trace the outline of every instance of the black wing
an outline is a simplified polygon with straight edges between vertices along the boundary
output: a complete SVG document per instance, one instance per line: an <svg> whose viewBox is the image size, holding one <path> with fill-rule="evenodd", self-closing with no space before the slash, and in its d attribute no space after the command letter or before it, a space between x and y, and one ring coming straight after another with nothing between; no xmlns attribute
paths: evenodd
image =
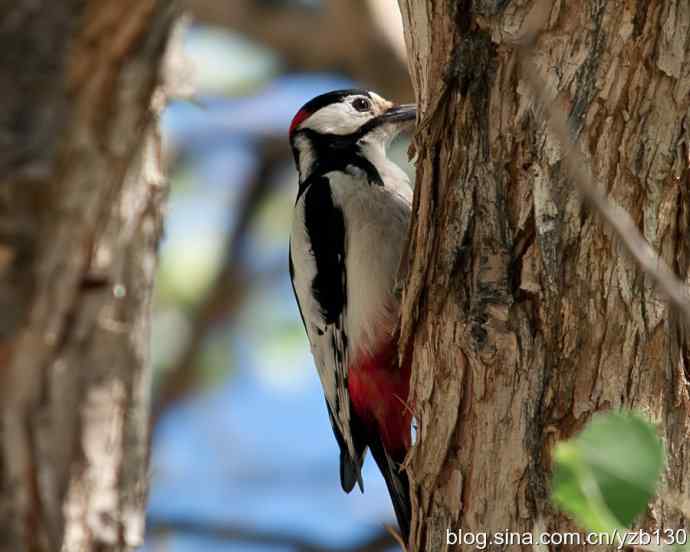
<svg viewBox="0 0 690 552"><path fill-rule="evenodd" d="M345 262L346 232L342 210L334 203L328 177L316 176L307 181L295 207L295 217L290 248L290 269L293 288L307 333L323 388L331 424L341 452L341 485L348 493L357 481L362 486L361 469L366 447L360 423L356 420L350 403L347 378L347 349L348 341L344 323L347 301L347 274Z"/></svg>

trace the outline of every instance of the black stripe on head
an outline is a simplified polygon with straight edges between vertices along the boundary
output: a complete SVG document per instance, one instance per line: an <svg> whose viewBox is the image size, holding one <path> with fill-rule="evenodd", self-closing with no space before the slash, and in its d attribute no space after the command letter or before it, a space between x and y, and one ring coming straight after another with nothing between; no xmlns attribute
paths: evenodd
<svg viewBox="0 0 690 552"><path fill-rule="evenodd" d="M328 324L338 320L346 304L345 227L342 210L334 205L328 179L324 177L310 178L310 185L306 191L304 202L304 220L316 265L316 274L312 282L312 292Z"/></svg>
<svg viewBox="0 0 690 552"><path fill-rule="evenodd" d="M291 139L296 132L299 125L313 114L322 108L329 105L342 102L346 97L354 95L363 95L371 99L371 95L368 91L359 89L347 89L329 92L318 96L312 99L302 106L293 118L289 128L289 135Z"/></svg>
<svg viewBox="0 0 690 552"><path fill-rule="evenodd" d="M317 96L303 105L299 112L303 112L311 114L328 105L341 102L348 96L357 95L362 95L371 98L369 91L358 89L346 89L333 91Z"/></svg>
<svg viewBox="0 0 690 552"><path fill-rule="evenodd" d="M314 161L307 174L302 175L297 197L298 201L304 191L313 183L314 178L309 175L320 176L332 171L347 171L348 166L353 166L364 171L370 184L383 185L382 179L377 169L362 153L357 141L367 132L375 126L368 123L361 129L355 133L347 135L329 135L321 134L311 129L304 129L296 130L297 126L311 115L325 106L340 102L349 96L362 95L371 98L371 94L367 90L357 89L345 89L331 92L315 97L304 105L294 118L290 128L290 137L295 164L299 169L299 151L294 140L295 133L305 137L308 142ZM372 121L378 121L377 117Z"/></svg>

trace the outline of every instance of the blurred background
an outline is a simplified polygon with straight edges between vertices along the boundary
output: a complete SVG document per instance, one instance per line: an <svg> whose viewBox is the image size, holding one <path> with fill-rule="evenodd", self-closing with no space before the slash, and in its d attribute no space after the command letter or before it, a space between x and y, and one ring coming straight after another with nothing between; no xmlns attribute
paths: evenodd
<svg viewBox="0 0 690 552"><path fill-rule="evenodd" d="M354 86L374 90L394 101L413 100L407 72L401 22L396 0L186 0L189 18L177 28L169 71L184 99L171 102L163 117L163 133L171 190L157 285L153 330L154 378L151 486L146 551L381 551L397 549L384 524L396 525L383 480L369 457L364 469L365 493L344 494L340 488L337 446L329 423L320 386L290 286L287 265L287 243L297 183L286 135L291 118L309 98L330 90ZM394 144L392 155L410 174L404 138Z"/></svg>

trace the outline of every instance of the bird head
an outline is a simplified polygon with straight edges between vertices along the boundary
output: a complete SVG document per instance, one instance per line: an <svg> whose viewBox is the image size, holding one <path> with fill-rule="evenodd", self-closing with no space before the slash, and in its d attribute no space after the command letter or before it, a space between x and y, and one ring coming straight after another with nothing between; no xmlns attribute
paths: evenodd
<svg viewBox="0 0 690 552"><path fill-rule="evenodd" d="M406 127L410 127L416 116L416 107L412 104L396 105L373 92L353 89L334 91L315 97L304 105L293 118L289 132L290 140L301 181L318 169L323 171L336 169L346 165L353 156L363 157L376 164L377 160L385 157L386 146Z"/></svg>

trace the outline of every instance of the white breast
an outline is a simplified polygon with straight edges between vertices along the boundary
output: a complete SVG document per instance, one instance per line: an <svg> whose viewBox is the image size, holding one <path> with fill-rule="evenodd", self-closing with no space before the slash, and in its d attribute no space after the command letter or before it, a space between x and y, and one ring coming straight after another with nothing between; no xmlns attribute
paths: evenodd
<svg viewBox="0 0 690 552"><path fill-rule="evenodd" d="M346 328L349 339L350 358L362 352L372 353L381 340L392 334L398 317L399 301L394 292L401 257L407 236L411 208L412 192L406 174L391 162L389 167L380 172L385 186L368 183L364 174L354 169L354 176L337 172L329 174L334 202L338 204L343 211L346 228L347 311Z"/></svg>

